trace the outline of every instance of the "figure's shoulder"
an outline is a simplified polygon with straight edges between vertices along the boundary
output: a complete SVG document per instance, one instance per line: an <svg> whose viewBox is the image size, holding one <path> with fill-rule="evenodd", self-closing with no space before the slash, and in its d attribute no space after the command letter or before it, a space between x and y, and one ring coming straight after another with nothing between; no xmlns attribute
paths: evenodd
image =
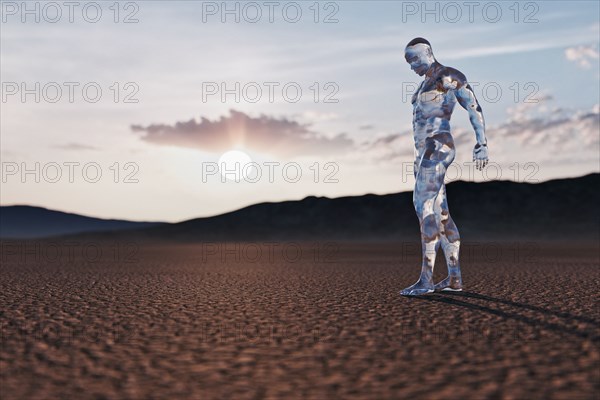
<svg viewBox="0 0 600 400"><path fill-rule="evenodd" d="M445 66L439 70L436 80L440 86L447 90L454 89L458 89L467 84L467 80L464 74L455 68Z"/></svg>

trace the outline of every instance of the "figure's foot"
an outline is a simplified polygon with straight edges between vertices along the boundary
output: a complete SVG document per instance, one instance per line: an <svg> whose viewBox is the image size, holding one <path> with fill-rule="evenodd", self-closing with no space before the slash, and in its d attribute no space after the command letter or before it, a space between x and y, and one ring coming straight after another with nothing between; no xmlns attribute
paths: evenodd
<svg viewBox="0 0 600 400"><path fill-rule="evenodd" d="M421 279L411 286L404 289L400 292L401 295L408 296L415 296L422 295L434 292L434 287L433 282L429 281L423 281Z"/></svg>
<svg viewBox="0 0 600 400"><path fill-rule="evenodd" d="M434 287L436 291L463 291L462 280L460 276L449 276L438 283Z"/></svg>

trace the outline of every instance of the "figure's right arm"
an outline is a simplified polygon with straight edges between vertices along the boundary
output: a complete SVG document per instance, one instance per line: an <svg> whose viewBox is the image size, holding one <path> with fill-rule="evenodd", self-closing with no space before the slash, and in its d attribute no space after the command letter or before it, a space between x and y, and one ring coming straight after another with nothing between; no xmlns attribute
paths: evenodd
<svg viewBox="0 0 600 400"><path fill-rule="evenodd" d="M476 162L476 168L482 170L488 164L488 155L487 140L485 134L485 123L482 110L471 87L467 82L463 75L461 73L463 79L459 80L455 93L457 99L460 105L468 111L470 122L474 129L476 138L476 144L473 151L473 161Z"/></svg>
<svg viewBox="0 0 600 400"><path fill-rule="evenodd" d="M481 146L487 145L487 140L485 136L485 123L481 107L479 104L471 87L466 81L455 90L456 97L460 105L468 112L470 121L474 129L476 137L477 144Z"/></svg>

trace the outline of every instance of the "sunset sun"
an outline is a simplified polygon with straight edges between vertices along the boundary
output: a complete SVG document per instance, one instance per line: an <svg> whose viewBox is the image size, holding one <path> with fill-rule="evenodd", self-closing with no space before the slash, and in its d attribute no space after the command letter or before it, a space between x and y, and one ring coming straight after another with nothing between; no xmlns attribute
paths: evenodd
<svg viewBox="0 0 600 400"><path fill-rule="evenodd" d="M231 150L222 154L218 161L219 172L223 178L229 181L238 182L245 180L249 177L251 178L255 176L255 168L252 164L252 159L247 153L237 150Z"/></svg>

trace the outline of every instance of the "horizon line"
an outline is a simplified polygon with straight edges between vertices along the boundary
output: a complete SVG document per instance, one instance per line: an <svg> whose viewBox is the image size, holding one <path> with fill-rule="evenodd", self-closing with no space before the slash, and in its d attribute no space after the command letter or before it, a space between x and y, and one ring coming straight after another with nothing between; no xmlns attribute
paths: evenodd
<svg viewBox="0 0 600 400"><path fill-rule="evenodd" d="M248 205L225 212L213 215L200 217L193 217L174 222L162 221L135 220L115 218L96 217L71 211L65 211L38 205L24 204L11 204L5 205L0 203L0 208L13 207L25 207L42 209L55 212L88 218L107 221L118 221L138 223L167 224L177 224L197 219L212 218L229 214L251 207L264 204L278 204L288 202L302 201L311 197L331 200L356 197L371 196L385 196L413 192L413 190L406 190L408 191L395 192L380 194L370 193L366 193L358 195L351 195L334 197L307 195L299 199L292 199L277 201L265 201ZM545 180L541 180L537 182L520 182L508 179L504 180L471 181L467 180L459 180L446 183L448 185L456 183L469 183L484 184L494 182L507 182L521 184L536 185L549 182L582 178L587 176L600 174L600 172L592 172L581 175L564 178L554 178Z"/></svg>

